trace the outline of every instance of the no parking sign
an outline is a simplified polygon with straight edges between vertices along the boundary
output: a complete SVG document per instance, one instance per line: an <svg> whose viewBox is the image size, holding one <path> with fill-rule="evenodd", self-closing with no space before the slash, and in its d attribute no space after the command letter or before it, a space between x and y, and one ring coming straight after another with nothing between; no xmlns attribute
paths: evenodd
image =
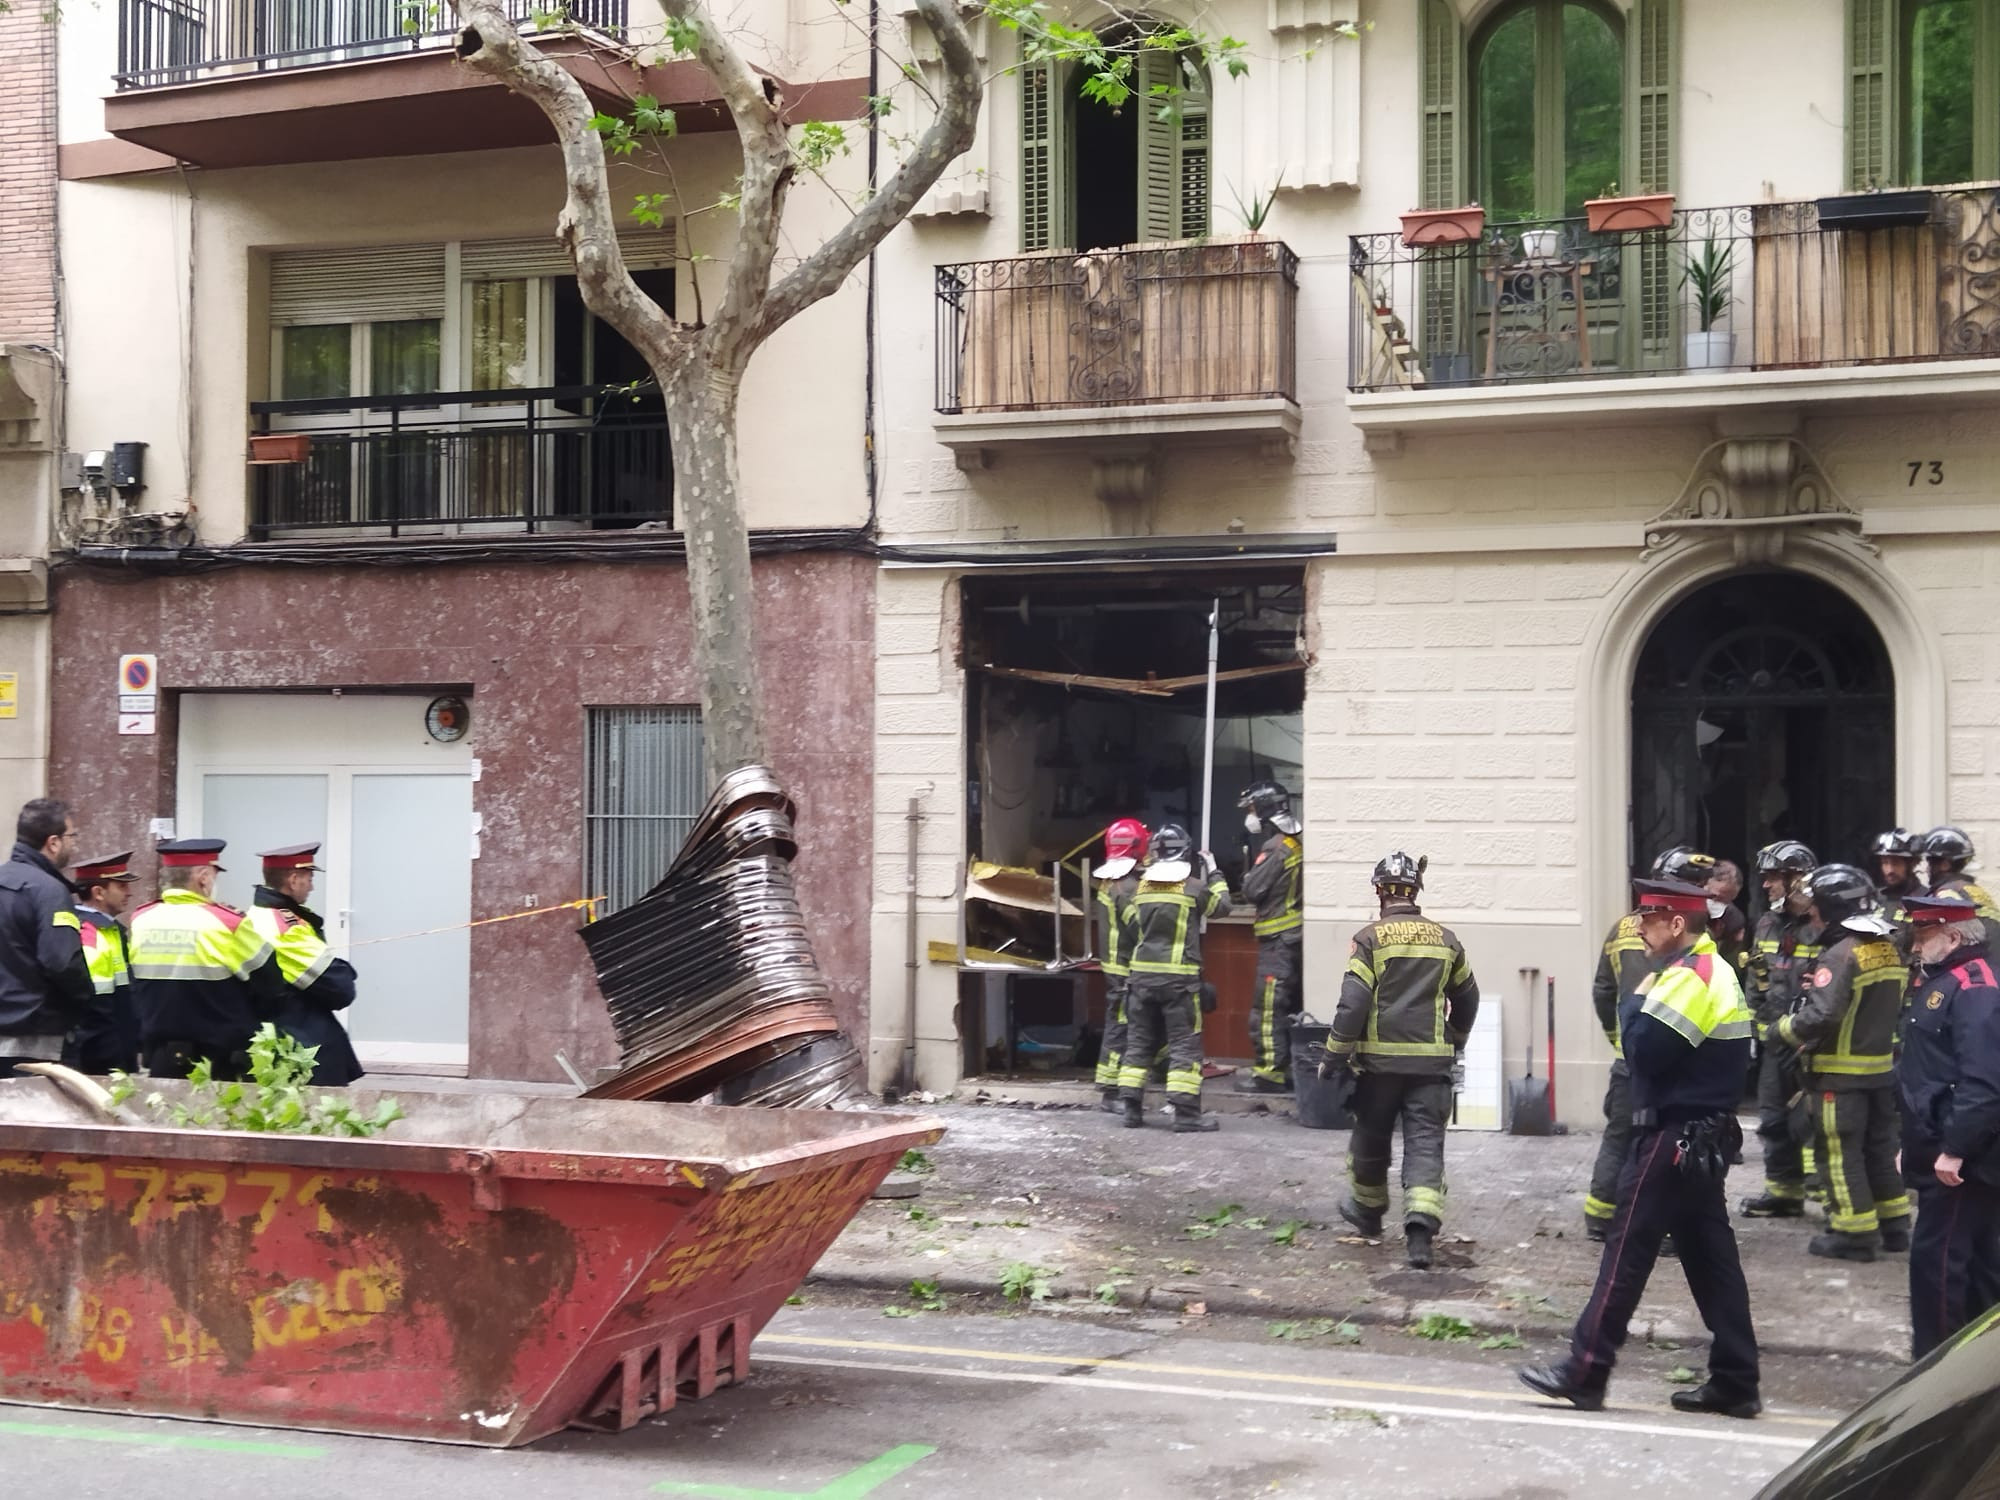
<svg viewBox="0 0 2000 1500"><path fill-rule="evenodd" d="M155 654L127 654L120 657L118 693L119 731L121 735L149 735L156 732L157 689L157 659Z"/></svg>

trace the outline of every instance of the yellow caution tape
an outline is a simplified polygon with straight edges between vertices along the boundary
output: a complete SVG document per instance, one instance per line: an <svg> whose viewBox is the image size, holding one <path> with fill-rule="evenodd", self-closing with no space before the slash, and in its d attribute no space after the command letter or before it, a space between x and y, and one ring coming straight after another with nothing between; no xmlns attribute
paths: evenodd
<svg viewBox="0 0 2000 1500"><path fill-rule="evenodd" d="M582 909L588 909L587 921L596 921L596 907L609 899L601 896L576 900L468 922L414 932L358 941L345 945L351 948L452 932L517 920L549 913Z"/></svg>

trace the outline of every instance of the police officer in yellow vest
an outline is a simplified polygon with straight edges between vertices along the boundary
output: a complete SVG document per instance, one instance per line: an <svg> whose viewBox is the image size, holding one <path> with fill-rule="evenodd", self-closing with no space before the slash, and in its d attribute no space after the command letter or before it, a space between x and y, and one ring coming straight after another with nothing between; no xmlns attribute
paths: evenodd
<svg viewBox="0 0 2000 1500"><path fill-rule="evenodd" d="M1894 1079L1894 1049L1910 970L1892 924L1881 915L1872 881L1857 867L1833 863L1814 870L1805 884L1814 917L1829 944L1804 978L1797 1008L1777 1023L1776 1036L1801 1054L1803 1085L1814 1108L1820 1157L1829 1193L1829 1230L1810 1241L1810 1253L1821 1257L1873 1262L1878 1246L1896 1252L1909 1250L1911 1204L1897 1160L1900 1138Z"/></svg>
<svg viewBox="0 0 2000 1500"><path fill-rule="evenodd" d="M319 843L310 843L261 852L263 883L256 888L248 917L251 925L274 949L279 973L290 993L277 1025L280 1031L316 1051L312 1083L343 1087L365 1075L337 1013L352 1004L356 996L356 971L347 960L334 956L325 940L323 918L304 904L313 889Z"/></svg>
<svg viewBox="0 0 2000 1500"><path fill-rule="evenodd" d="M1319 1072L1323 1079L1350 1065L1360 1075L1354 1086L1349 1158L1350 1195L1337 1208L1344 1219L1369 1238L1379 1237L1389 1201L1387 1185L1392 1135L1400 1120L1403 1134L1402 1177L1406 1257L1412 1268L1428 1269L1445 1204L1444 1137L1451 1111L1456 1058L1469 1037L1479 1006L1479 990L1459 940L1447 929L1423 915L1417 903L1427 862L1397 850L1378 862L1372 877L1380 908L1380 919L1360 929L1350 943L1348 964Z"/></svg>
<svg viewBox="0 0 2000 1500"><path fill-rule="evenodd" d="M1164 1038L1168 1051L1167 1097L1173 1109L1176 1132L1212 1131L1218 1127L1214 1117L1202 1115L1201 922L1226 912L1229 907L1227 884L1205 855L1197 853L1185 828L1166 823L1152 834L1153 857L1128 908L1128 926L1133 939L1128 996L1129 1030L1119 1075L1125 1126L1137 1128L1144 1124L1143 1099L1149 1063Z"/></svg>
<svg viewBox="0 0 2000 1500"><path fill-rule="evenodd" d="M104 1074L114 1070L130 1072L138 1067L140 1046L138 1024L131 991L127 935L121 922L136 878L130 871L131 851L80 862L72 873L84 955L102 1009L72 1032L64 1049L63 1062L87 1073Z"/></svg>
<svg viewBox="0 0 2000 1500"><path fill-rule="evenodd" d="M1245 789L1238 799L1248 833L1265 840L1243 878L1243 897L1256 908L1254 931L1258 941L1258 961L1251 1016L1252 1072L1237 1079L1238 1090L1280 1094L1291 1090L1290 1030L1293 1017L1301 1010L1302 866L1301 824L1292 812L1289 792L1273 781L1261 781Z"/></svg>
<svg viewBox="0 0 2000 1500"><path fill-rule="evenodd" d="M274 949L240 911L211 899L225 842L218 839L182 839L160 843L160 899L135 911L130 928L129 955L145 1065L155 1076L185 1078L197 1060L207 1059L217 1079L242 1079L247 1071L249 1043L262 1022L277 1020L290 996L277 967Z"/></svg>

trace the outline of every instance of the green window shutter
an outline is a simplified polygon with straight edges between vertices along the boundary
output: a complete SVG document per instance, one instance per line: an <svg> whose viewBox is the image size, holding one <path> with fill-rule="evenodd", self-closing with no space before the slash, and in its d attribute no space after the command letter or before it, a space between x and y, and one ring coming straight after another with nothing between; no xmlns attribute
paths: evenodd
<svg viewBox="0 0 2000 1500"><path fill-rule="evenodd" d="M1421 138L1420 184L1423 208L1457 207L1465 203L1465 154L1462 123L1465 88L1465 59L1462 32L1457 13L1449 0L1420 0Z"/></svg>
<svg viewBox="0 0 2000 1500"><path fill-rule="evenodd" d="M1675 180L1675 107L1678 84L1678 0L1636 0L1627 23L1630 54L1632 158L1624 191L1635 194L1673 192Z"/></svg>
<svg viewBox="0 0 2000 1500"><path fill-rule="evenodd" d="M1209 101L1191 94L1182 101L1179 134L1178 182L1179 186L1179 223L1177 237L1187 239L1206 237L1210 232L1211 219L1210 120Z"/></svg>
<svg viewBox="0 0 2000 1500"><path fill-rule="evenodd" d="M1179 167L1182 99L1155 92L1179 84L1178 60L1173 53L1146 49L1139 54L1135 80L1136 97L1132 104L1142 112L1138 132L1139 238L1142 242L1161 242L1179 237L1181 185Z"/></svg>
<svg viewBox="0 0 2000 1500"><path fill-rule="evenodd" d="M1021 244L1024 252L1067 247L1073 239L1070 222L1068 179L1069 168L1062 64L1051 60L1023 64L1019 70L1021 98Z"/></svg>
<svg viewBox="0 0 2000 1500"><path fill-rule="evenodd" d="M1887 185L1896 180L1894 59L1897 0L1848 0L1847 62L1848 70L1847 134L1848 138L1847 186L1852 190Z"/></svg>

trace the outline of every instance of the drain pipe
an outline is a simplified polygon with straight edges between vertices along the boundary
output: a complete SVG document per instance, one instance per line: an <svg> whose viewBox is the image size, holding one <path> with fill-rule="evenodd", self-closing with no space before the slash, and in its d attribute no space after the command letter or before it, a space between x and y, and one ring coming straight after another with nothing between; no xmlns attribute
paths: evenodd
<svg viewBox="0 0 2000 1500"><path fill-rule="evenodd" d="M900 1080L901 1092L906 1096L917 1089L917 1030L919 962L918 939L918 884L917 879L920 826L924 819L920 806L923 793L910 796L906 817L907 827L906 876L905 880L906 916L905 1044Z"/></svg>

